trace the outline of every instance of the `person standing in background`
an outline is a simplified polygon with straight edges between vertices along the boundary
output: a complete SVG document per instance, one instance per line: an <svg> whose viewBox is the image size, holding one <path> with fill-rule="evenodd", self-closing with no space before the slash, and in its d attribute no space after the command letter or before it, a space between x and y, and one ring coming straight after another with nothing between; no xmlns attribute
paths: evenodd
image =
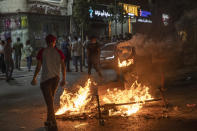
<svg viewBox="0 0 197 131"><path fill-rule="evenodd" d="M68 38L64 36L64 40L62 44L61 43L61 48L63 52L66 59L65 60L66 70L67 72L71 72L70 67L71 52L71 47L69 43L69 39Z"/></svg>
<svg viewBox="0 0 197 131"><path fill-rule="evenodd" d="M4 41L0 41L1 42L0 45L0 68L3 74L4 73L6 72L6 68L4 60L4 50L5 42Z"/></svg>
<svg viewBox="0 0 197 131"><path fill-rule="evenodd" d="M28 71L31 71L32 59L32 55L33 49L30 44L30 40L27 40L26 42L26 46L24 48L24 54L26 58L27 62L27 65Z"/></svg>
<svg viewBox="0 0 197 131"><path fill-rule="evenodd" d="M78 72L78 60L80 64L80 71L83 72L82 67L82 50L83 46L80 37L79 39L75 36L74 40L75 38L75 40L72 45L73 57L74 59L75 71Z"/></svg>
<svg viewBox="0 0 197 131"><path fill-rule="evenodd" d="M88 67L87 64L87 48L86 50L87 45L90 41L88 36L86 34L86 39L83 44L83 48L84 58L83 63L84 61L84 66L87 67Z"/></svg>
<svg viewBox="0 0 197 131"><path fill-rule="evenodd" d="M91 71L92 67L95 69L101 79L102 77L102 75L100 67L100 46L98 42L97 43L97 39L96 36L92 36L90 39L90 43L89 41L86 48L87 48L88 67L88 75L91 75Z"/></svg>
<svg viewBox="0 0 197 131"><path fill-rule="evenodd" d="M12 57L12 52L13 50L11 46L12 41L11 37L8 37L6 40L7 42L4 47L4 57L6 68L6 81L8 82L13 79L12 76L14 65L14 63Z"/></svg>
<svg viewBox="0 0 197 131"><path fill-rule="evenodd" d="M15 68L16 67L19 71L20 69L20 64L21 66L20 62L21 64L21 59L22 53L23 45L20 41L20 39L18 36L17 41L13 46L14 52Z"/></svg>

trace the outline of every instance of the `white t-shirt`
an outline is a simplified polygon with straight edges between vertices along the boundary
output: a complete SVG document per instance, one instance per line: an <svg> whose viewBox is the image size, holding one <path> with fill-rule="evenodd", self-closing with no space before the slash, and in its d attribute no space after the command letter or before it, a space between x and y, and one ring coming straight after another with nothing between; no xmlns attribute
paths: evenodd
<svg viewBox="0 0 197 131"><path fill-rule="evenodd" d="M60 74L61 61L65 59L64 55L63 55L62 51L56 48L44 48L39 51L37 56L37 60L41 60L42 62L42 66L41 79L41 83L52 78L58 76L59 78Z"/></svg>

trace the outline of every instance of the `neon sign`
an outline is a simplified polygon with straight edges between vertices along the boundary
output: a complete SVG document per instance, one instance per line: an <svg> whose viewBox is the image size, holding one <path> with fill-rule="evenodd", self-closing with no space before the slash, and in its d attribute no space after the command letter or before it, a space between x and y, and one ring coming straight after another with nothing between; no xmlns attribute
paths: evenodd
<svg viewBox="0 0 197 131"><path fill-rule="evenodd" d="M95 14L96 16L100 16L103 17L104 16L106 17L113 16L107 12L103 11L105 10L99 11L100 10L95 10Z"/></svg>
<svg viewBox="0 0 197 131"><path fill-rule="evenodd" d="M89 15L91 19L92 17L93 19L94 15L100 17L109 17L113 15L111 14L110 13L105 11L106 10L99 11L101 10L93 10L91 6L89 10Z"/></svg>
<svg viewBox="0 0 197 131"><path fill-rule="evenodd" d="M143 23L152 23L152 20L146 19L140 19L140 18L136 21Z"/></svg>
<svg viewBox="0 0 197 131"><path fill-rule="evenodd" d="M93 18L93 12L94 12L92 8L93 7L90 7L89 12L90 18Z"/></svg>
<svg viewBox="0 0 197 131"><path fill-rule="evenodd" d="M167 26L169 24L169 20L170 18L168 14L162 14L162 20L165 26Z"/></svg>
<svg viewBox="0 0 197 131"><path fill-rule="evenodd" d="M144 11L140 9L140 16L143 17L150 17L151 16L151 12L147 11Z"/></svg>
<svg viewBox="0 0 197 131"><path fill-rule="evenodd" d="M138 16L138 10L139 6L127 4L123 4L123 7L126 12L126 13L136 15L134 16Z"/></svg>

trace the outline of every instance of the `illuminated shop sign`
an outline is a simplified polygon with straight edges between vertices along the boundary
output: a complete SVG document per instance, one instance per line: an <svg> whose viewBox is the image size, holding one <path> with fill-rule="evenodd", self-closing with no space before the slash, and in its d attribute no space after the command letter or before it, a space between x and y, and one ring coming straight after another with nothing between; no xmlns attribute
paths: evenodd
<svg viewBox="0 0 197 131"><path fill-rule="evenodd" d="M151 12L142 10L140 8L140 16L143 17L150 17L151 16Z"/></svg>
<svg viewBox="0 0 197 131"><path fill-rule="evenodd" d="M167 26L169 24L169 20L170 18L168 14L162 14L162 20L165 26Z"/></svg>
<svg viewBox="0 0 197 131"><path fill-rule="evenodd" d="M143 23L152 23L152 20L147 19L143 18L138 18L137 21Z"/></svg>
<svg viewBox="0 0 197 131"><path fill-rule="evenodd" d="M131 15L134 16L138 16L138 10L139 6L127 4L123 4L123 7L127 14L131 16Z"/></svg>
<svg viewBox="0 0 197 131"><path fill-rule="evenodd" d="M113 15L108 12L104 10L93 10L92 7L90 7L89 12L90 19L91 18L95 17L93 16L102 17L106 17L106 18L111 16Z"/></svg>

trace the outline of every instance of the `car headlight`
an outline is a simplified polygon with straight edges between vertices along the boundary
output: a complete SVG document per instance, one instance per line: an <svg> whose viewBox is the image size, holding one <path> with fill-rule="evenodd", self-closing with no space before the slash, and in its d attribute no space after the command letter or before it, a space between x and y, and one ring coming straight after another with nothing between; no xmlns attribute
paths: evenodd
<svg viewBox="0 0 197 131"><path fill-rule="evenodd" d="M110 59L114 59L114 55L110 57L106 57L105 59L110 60Z"/></svg>

